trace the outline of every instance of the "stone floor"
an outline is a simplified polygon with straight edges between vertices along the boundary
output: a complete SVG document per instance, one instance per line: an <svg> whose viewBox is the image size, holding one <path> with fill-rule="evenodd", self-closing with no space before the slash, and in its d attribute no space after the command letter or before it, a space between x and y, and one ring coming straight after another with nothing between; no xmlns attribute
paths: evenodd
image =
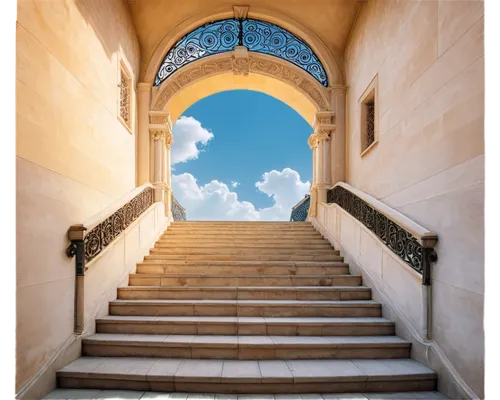
<svg viewBox="0 0 500 400"><path fill-rule="evenodd" d="M102 390L80 389L56 389L42 400L102 400L106 399L111 400L368 400L424 400L447 399L444 396L436 392L415 392L393 393L376 393L354 394L350 393L342 394L308 394L300 395L288 394L240 395L216 394L184 393L165 393L136 391Z"/></svg>

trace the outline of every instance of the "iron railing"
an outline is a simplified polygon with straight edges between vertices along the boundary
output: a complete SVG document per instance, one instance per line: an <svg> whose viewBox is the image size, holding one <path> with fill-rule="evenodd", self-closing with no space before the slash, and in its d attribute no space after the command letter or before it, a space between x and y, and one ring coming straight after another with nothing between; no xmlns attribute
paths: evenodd
<svg viewBox="0 0 500 400"><path fill-rule="evenodd" d="M305 197L292 208L290 219L291 222L299 222L306 221L307 219L309 209L310 205L310 196L308 193Z"/></svg>
<svg viewBox="0 0 500 400"><path fill-rule="evenodd" d="M76 255L77 259L83 256L84 264L89 262L102 252L107 246L154 203L154 196L152 187L147 187L117 210L95 226L86 233L87 228L82 225L75 225L71 227L68 232L68 237L71 242L67 250L67 254L70 258ZM80 240L74 240L74 234L81 230ZM78 250L83 253L80 256Z"/></svg>
<svg viewBox="0 0 500 400"><path fill-rule="evenodd" d="M172 199L171 203L172 213L173 219L176 221L181 221L186 220L186 211L180 204L176 199L172 193L171 199Z"/></svg>
<svg viewBox="0 0 500 400"><path fill-rule="evenodd" d="M437 261L437 254L433 247L425 247L409 232L382 213L377 210L355 194L341 186L336 186L327 192L327 203L335 203L363 224L372 232L394 253L413 269L422 275L422 281L424 285L430 285L430 268L431 262Z"/></svg>

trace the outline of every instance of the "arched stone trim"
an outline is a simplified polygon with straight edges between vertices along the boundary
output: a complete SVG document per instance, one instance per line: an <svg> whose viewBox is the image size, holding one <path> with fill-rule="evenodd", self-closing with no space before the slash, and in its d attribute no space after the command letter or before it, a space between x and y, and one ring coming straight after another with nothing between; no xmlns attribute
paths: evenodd
<svg viewBox="0 0 500 400"><path fill-rule="evenodd" d="M237 47L235 51L210 56L196 61L175 72L157 88L153 88L153 96L151 104L151 110L163 110L173 96L182 89L200 80L219 74L229 73L242 74L259 74L266 75L284 82L295 88L309 99L316 107L319 112L329 110L330 104L330 95L329 90L319 83L316 79L300 68L290 63L272 56L258 53L246 52L246 48L241 49Z"/></svg>
<svg viewBox="0 0 500 400"><path fill-rule="evenodd" d="M287 16L276 11L258 7L250 7L246 11L249 18L259 19L265 21L281 26L297 36L307 43L317 56L325 69L330 86L343 83L343 75L339 65L327 47L314 33L299 22ZM149 62L142 81L153 85L156 74L161 65L166 54L179 39L198 27L208 22L221 19L233 18L236 15L241 12L241 7L235 7L235 10L229 10L226 6L213 11L209 14L198 14L191 17L184 21L168 32L158 45Z"/></svg>

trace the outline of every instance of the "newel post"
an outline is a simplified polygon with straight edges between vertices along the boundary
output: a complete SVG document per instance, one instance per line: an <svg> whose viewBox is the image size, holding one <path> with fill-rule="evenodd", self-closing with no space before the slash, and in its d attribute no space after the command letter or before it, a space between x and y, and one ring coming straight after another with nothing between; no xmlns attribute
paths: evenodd
<svg viewBox="0 0 500 400"><path fill-rule="evenodd" d="M73 225L68 229L67 236L71 244L67 248L66 253L69 258L75 257L76 274L75 289L75 301L74 324L74 332L79 335L83 333L85 320L84 311L84 279L86 266L85 265L85 232L87 229L82 225Z"/></svg>
<svg viewBox="0 0 500 400"><path fill-rule="evenodd" d="M162 111L150 111L149 118L149 131L154 143L153 154L153 183L155 195L155 202L165 202L165 216L171 216L171 161L170 154L173 141L172 126L169 113Z"/></svg>

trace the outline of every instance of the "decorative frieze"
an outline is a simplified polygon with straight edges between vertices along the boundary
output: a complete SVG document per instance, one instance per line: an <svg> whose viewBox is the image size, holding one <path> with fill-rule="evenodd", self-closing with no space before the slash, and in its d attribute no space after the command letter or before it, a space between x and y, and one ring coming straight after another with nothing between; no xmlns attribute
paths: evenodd
<svg viewBox="0 0 500 400"><path fill-rule="evenodd" d="M179 71L173 74L159 87L159 91L152 103L152 110L163 110L168 102L174 95L185 87L197 81L214 75L232 72L245 75L252 73L266 75L277 79L294 87L308 97L316 106L319 112L328 112L329 106L329 92L311 76L285 61L272 57L249 52L244 46L237 46L235 51L225 53L199 60L184 67Z"/></svg>

